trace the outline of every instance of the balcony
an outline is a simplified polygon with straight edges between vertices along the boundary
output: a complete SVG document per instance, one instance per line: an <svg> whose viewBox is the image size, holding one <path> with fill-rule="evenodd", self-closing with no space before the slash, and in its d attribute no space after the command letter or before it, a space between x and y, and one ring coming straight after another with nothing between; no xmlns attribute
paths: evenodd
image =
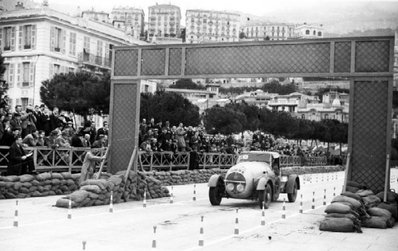
<svg viewBox="0 0 398 251"><path fill-rule="evenodd" d="M78 60L79 64L87 66L104 68L106 69L110 69L111 65L109 58L102 57L94 55L94 54L82 52L83 53L79 53L78 58Z"/></svg>

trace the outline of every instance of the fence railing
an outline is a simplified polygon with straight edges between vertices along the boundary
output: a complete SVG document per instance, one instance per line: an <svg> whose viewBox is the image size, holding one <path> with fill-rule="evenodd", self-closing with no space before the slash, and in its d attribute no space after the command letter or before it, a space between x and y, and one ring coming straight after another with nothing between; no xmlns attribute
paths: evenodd
<svg viewBox="0 0 398 251"><path fill-rule="evenodd" d="M238 155L234 154L186 152L151 152L139 151L138 158L138 169L145 172L158 171L169 171L193 169L228 168L236 163ZM90 150L89 148L62 148L34 147L30 147L26 150L33 152L33 157L36 169L39 172L54 171L59 172L63 171L74 172L79 172L81 168L86 152ZM310 166L319 165L326 165L327 161L326 157L310 157L306 158L297 156L292 156L280 155L280 167L293 166L299 166L306 165ZM6 171L8 162L9 150L9 146L0 146L0 171ZM98 151L97 155L103 155L107 148L103 148ZM106 162L104 168L106 169Z"/></svg>

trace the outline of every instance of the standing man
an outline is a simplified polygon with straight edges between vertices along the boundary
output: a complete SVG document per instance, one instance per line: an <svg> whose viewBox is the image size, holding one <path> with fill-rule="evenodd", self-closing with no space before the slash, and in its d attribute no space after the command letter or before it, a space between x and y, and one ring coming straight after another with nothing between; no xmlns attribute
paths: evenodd
<svg viewBox="0 0 398 251"><path fill-rule="evenodd" d="M23 145L22 141L22 137L19 133L15 138L15 142L10 146L9 153L9 161L7 171L7 175L13 175L32 174L36 174L34 163L32 156L32 153L30 153L26 154L22 146Z"/></svg>
<svg viewBox="0 0 398 251"><path fill-rule="evenodd" d="M93 148L92 146L91 150L86 153L81 170L81 176L80 174L79 184L81 185L85 180L90 179L93 177L94 172L96 164L96 161L103 161L105 158L105 156L100 157L95 155L100 149L101 148Z"/></svg>

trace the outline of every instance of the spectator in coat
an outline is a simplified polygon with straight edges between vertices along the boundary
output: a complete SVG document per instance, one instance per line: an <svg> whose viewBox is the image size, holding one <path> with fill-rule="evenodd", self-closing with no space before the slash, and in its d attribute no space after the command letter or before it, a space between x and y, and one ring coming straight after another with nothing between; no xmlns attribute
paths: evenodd
<svg viewBox="0 0 398 251"><path fill-rule="evenodd" d="M36 173L32 156L32 153L26 153L23 148L22 137L19 135L17 135L14 142L10 147L9 152L9 161L7 171L7 175L15 175L30 174L34 174Z"/></svg>
<svg viewBox="0 0 398 251"><path fill-rule="evenodd" d="M86 153L81 170L81 176L80 174L79 184L82 184L85 180L90 179L92 178L95 170L96 162L105 160L105 156L100 157L95 155L98 152L99 148L93 148L92 146L91 150Z"/></svg>

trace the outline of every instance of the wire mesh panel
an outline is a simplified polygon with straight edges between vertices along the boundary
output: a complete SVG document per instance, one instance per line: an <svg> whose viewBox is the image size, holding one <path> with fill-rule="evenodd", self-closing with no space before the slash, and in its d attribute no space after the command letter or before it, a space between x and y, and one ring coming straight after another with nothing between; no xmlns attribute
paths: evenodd
<svg viewBox="0 0 398 251"><path fill-rule="evenodd" d="M334 68L334 72L344 73L345 72L350 72L351 51L351 42L337 42L335 43Z"/></svg>
<svg viewBox="0 0 398 251"><path fill-rule="evenodd" d="M391 118L388 113L388 102L391 102L388 97L389 81L354 81L353 88L354 99L350 109L353 109L353 117L350 124L352 128L351 156L351 176L349 179L365 185L376 193L382 191L384 187L387 147L388 134L387 129L387 120Z"/></svg>
<svg viewBox="0 0 398 251"><path fill-rule="evenodd" d="M146 75L163 75L165 74L164 69L165 71L165 50L163 49L152 49L148 50L142 50L142 69L141 74L145 76Z"/></svg>
<svg viewBox="0 0 398 251"><path fill-rule="evenodd" d="M111 128L110 142L111 148L110 160L111 160L108 170L112 173L122 170L126 170L135 145L138 144L138 140L139 108L139 103L137 99L137 92L139 95L139 83L135 82L131 82L129 83L112 83L113 93L111 111L112 120L110 124Z"/></svg>
<svg viewBox="0 0 398 251"><path fill-rule="evenodd" d="M121 50L116 50L115 52L114 73L115 76L133 76L137 75L138 50L136 49L123 49Z"/></svg>
<svg viewBox="0 0 398 251"><path fill-rule="evenodd" d="M361 41L356 43L356 72L389 72L390 56L389 58L390 50L390 41Z"/></svg>
<svg viewBox="0 0 398 251"><path fill-rule="evenodd" d="M187 48L186 67L186 75L226 74L253 74L276 73L325 73L329 71L330 52L329 54L330 47L329 43L320 43L318 44L299 44L277 45L264 45L241 47L240 46L220 47Z"/></svg>
<svg viewBox="0 0 398 251"><path fill-rule="evenodd" d="M181 73L181 59L182 49L170 49L169 54L169 75L180 75Z"/></svg>

